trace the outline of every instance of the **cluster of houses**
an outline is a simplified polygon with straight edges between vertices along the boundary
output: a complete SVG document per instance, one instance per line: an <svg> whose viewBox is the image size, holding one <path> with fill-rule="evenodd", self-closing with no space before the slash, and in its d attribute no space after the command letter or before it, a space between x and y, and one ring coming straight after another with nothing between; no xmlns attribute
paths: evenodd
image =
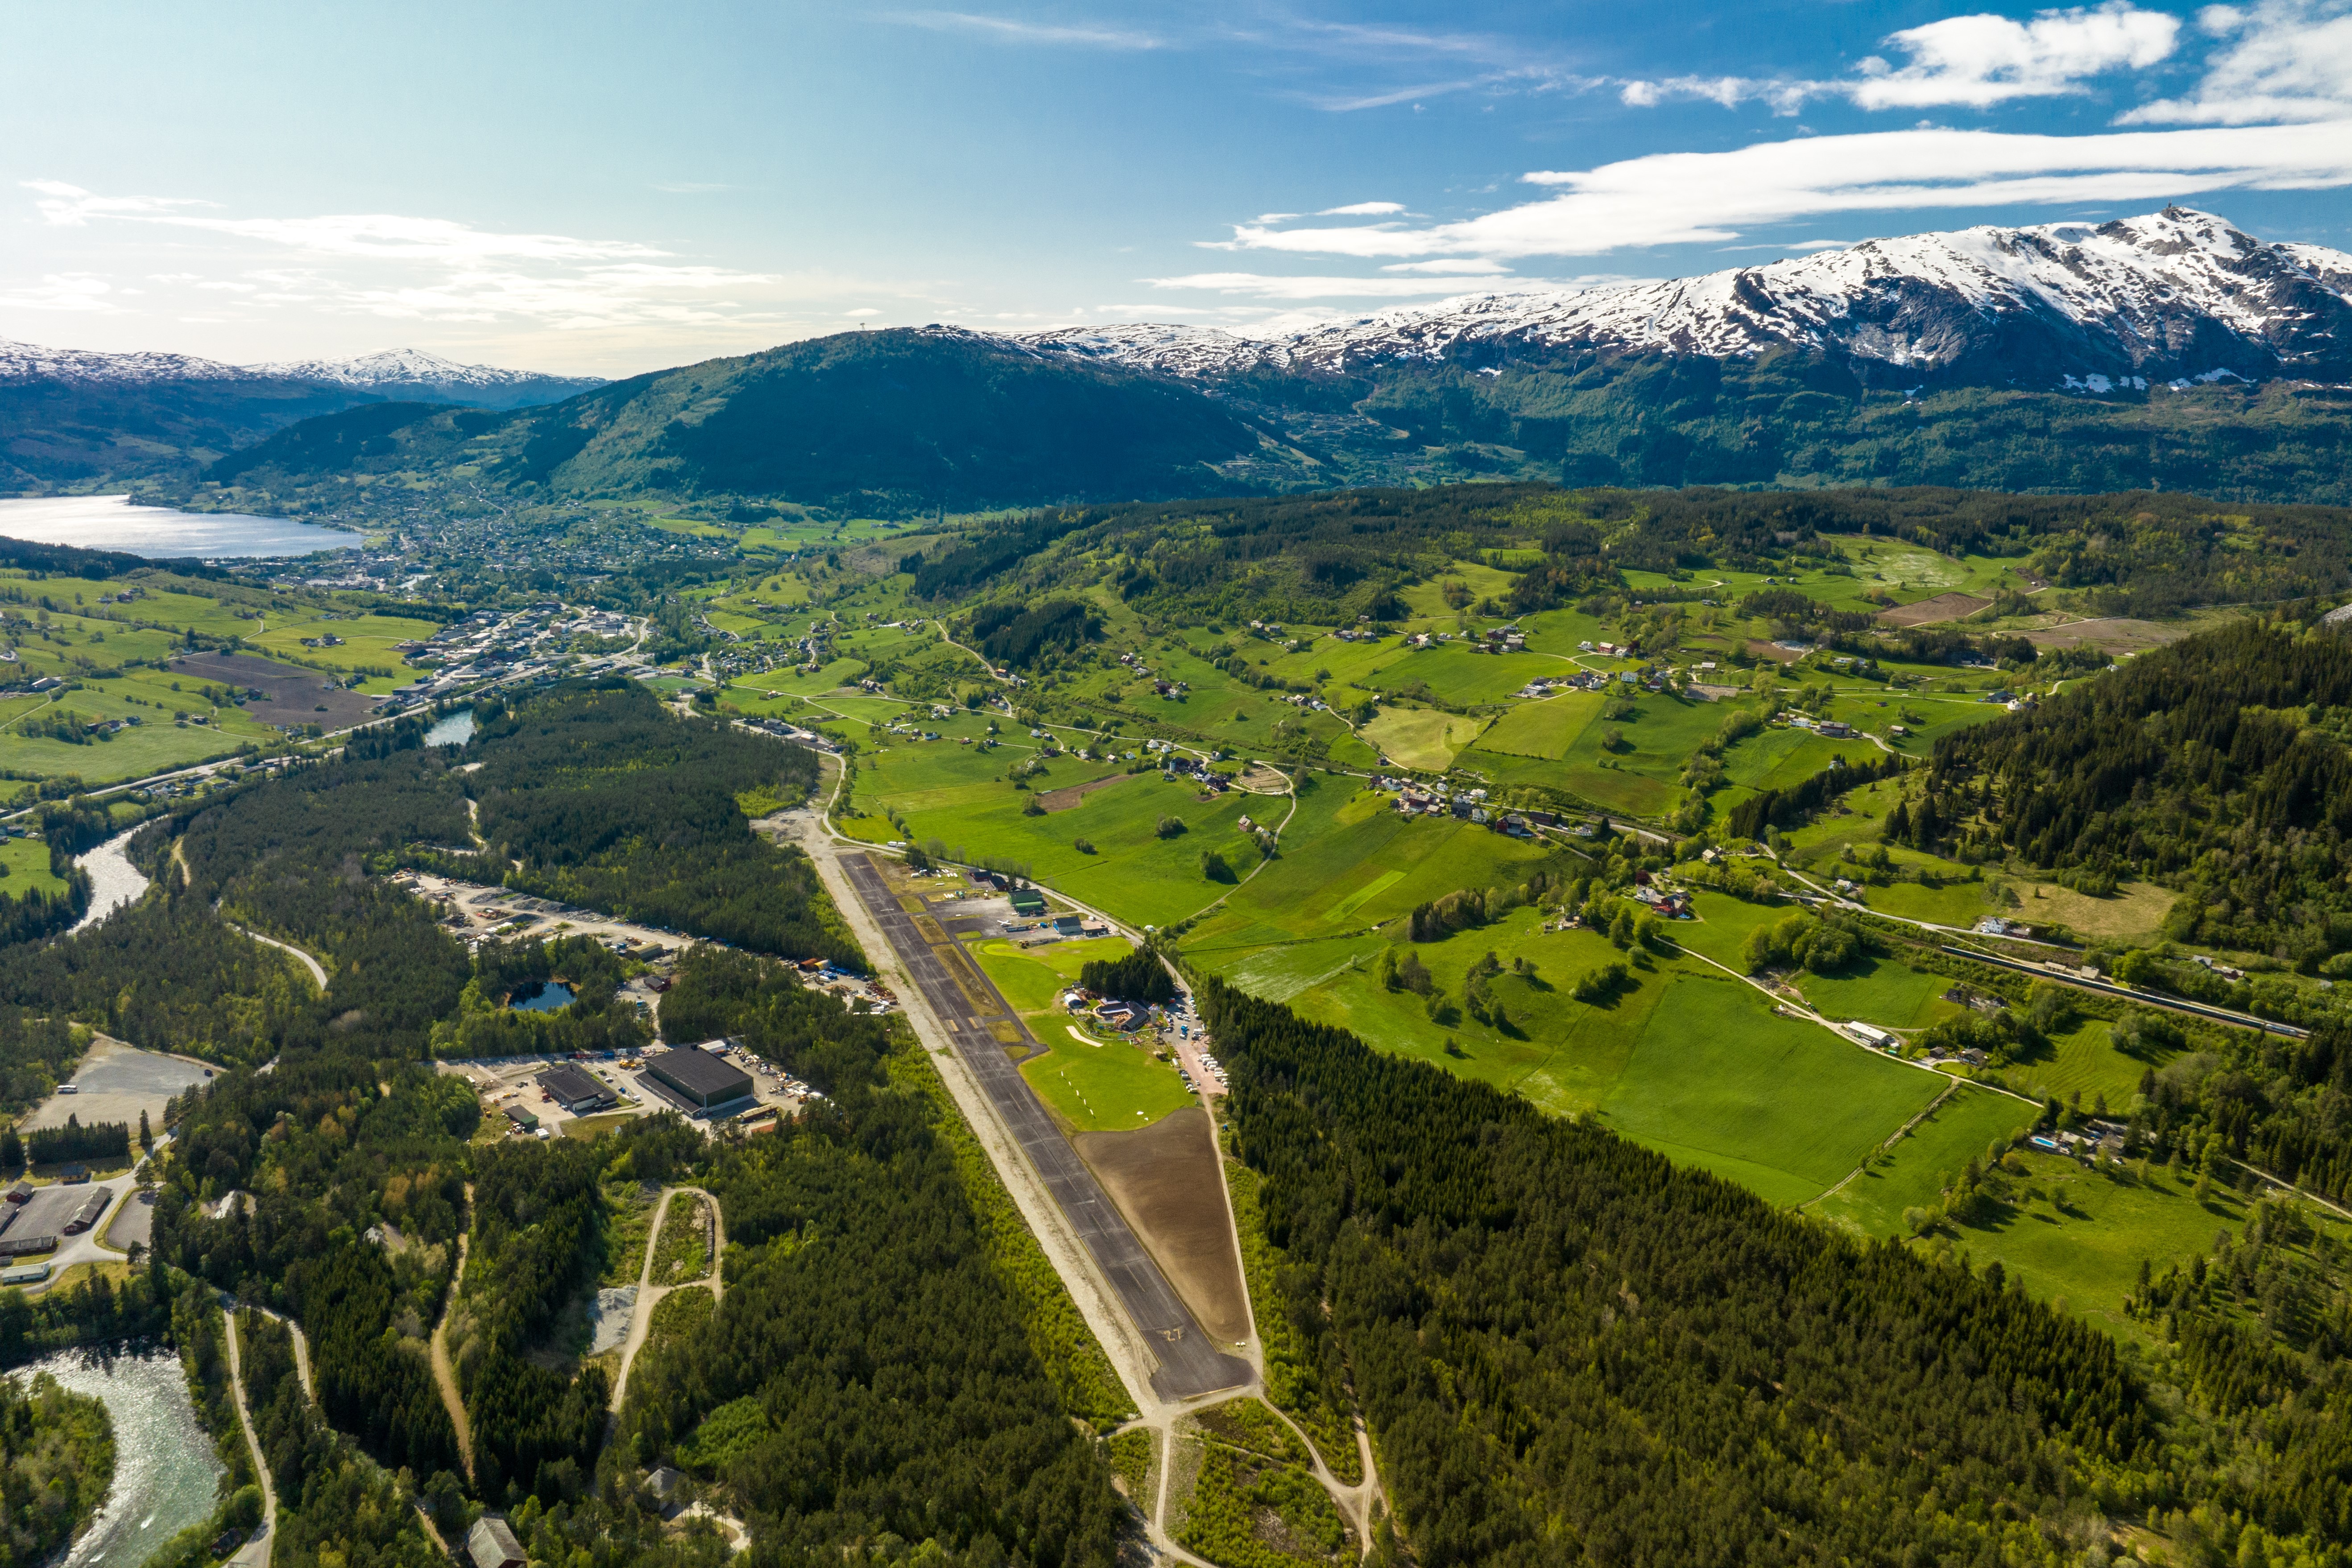
<svg viewBox="0 0 2352 1568"><path fill-rule="evenodd" d="M1162 767L1169 780L1196 783L1206 795L1221 795L1233 787L1232 780L1213 770L1206 761L1171 751L1163 755Z"/></svg>
<svg viewBox="0 0 2352 1568"><path fill-rule="evenodd" d="M1424 632L1413 634L1405 639L1407 646L1421 647L1452 644L1458 641L1470 651L1496 654L1526 651L1525 634L1515 626L1490 629L1477 636L1465 636L1458 639L1447 632Z"/></svg>
<svg viewBox="0 0 2352 1568"><path fill-rule="evenodd" d="M1671 887L1662 880L1654 879L1649 872L1637 870L1631 896L1662 919L1683 920L1696 919L1691 894L1686 890Z"/></svg>
<svg viewBox="0 0 2352 1568"><path fill-rule="evenodd" d="M1818 719L1801 712L1787 711L1780 715L1780 721L1794 728L1810 731L1824 738L1845 739L1853 737L1857 732L1850 723L1843 721Z"/></svg>

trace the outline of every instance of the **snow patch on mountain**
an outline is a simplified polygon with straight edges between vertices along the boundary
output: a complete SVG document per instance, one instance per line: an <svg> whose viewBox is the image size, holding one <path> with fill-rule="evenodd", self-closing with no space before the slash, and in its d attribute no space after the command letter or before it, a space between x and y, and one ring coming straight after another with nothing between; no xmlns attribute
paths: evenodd
<svg viewBox="0 0 2352 1568"><path fill-rule="evenodd" d="M1034 347L1188 377L1226 376L1255 370L1337 373L1395 362L1513 357L1517 351L1659 352L1733 359L1786 346L1843 354L1902 371L2041 384L2141 380L2310 374L2332 380L2352 375L2352 255L2310 245L2263 243L2210 214L2178 207L2115 223L1973 228L1892 238L1701 277L1581 290L1470 295L1425 307L1394 309L1259 338L1217 329L1147 324L1064 329L1025 336Z"/></svg>
<svg viewBox="0 0 2352 1568"><path fill-rule="evenodd" d="M235 365L194 356L155 352L114 353L52 348L0 339L0 382L53 381L131 384L180 381L238 382L294 381L360 390L430 389L461 400L470 394L499 394L523 389L568 388L578 390L604 384L601 378L566 377L462 363L416 349L392 350L343 360L314 360Z"/></svg>
<svg viewBox="0 0 2352 1568"><path fill-rule="evenodd" d="M560 383L585 387L603 384L600 378L559 377L476 364L465 364L423 351L400 348L339 361L317 360L268 363L250 367L254 374L362 389L419 385L449 390L502 390L530 384Z"/></svg>

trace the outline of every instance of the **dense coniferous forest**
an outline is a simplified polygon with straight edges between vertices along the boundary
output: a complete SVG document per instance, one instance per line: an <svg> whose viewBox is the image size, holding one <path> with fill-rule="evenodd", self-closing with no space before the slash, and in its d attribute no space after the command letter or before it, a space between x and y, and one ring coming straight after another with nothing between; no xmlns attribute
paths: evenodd
<svg viewBox="0 0 2352 1568"><path fill-rule="evenodd" d="M722 1150L706 1182L723 1202L729 1237L728 1290L715 1312L687 1337L646 1350L633 1372L622 1436L641 1462L681 1446L698 1471L728 1480L772 1527L768 1547L786 1562L816 1561L886 1533L937 1544L945 1563L1069 1568L1112 1562L1117 1509L1105 1466L1070 1421L1023 1331L1018 1300L994 1271L947 1143L931 1128L944 1108L908 1079L932 1069L881 1020L834 1012L835 1026L814 1033L797 980L780 967L743 955L697 951L673 989L698 1023L745 1038L756 1050L826 1086L830 1098L786 1131Z"/></svg>
<svg viewBox="0 0 2352 1568"><path fill-rule="evenodd" d="M2103 1333L2030 1300L1992 1267L1927 1260L1895 1243L1858 1244L1584 1123L1552 1119L1491 1088L1394 1058L1211 981L1203 1009L1230 1071L1239 1157L1262 1175L1266 1231L1301 1272L1286 1291L1322 1301L1372 1430L1402 1525L1421 1563L2076 1563L2113 1513L2143 1511L2189 1549L2283 1561L2341 1562L2352 1539L2352 1497L2339 1462L2352 1434L2335 1381L2207 1325L2179 1328L2199 1400L2185 1411L2146 1384Z"/></svg>
<svg viewBox="0 0 2352 1568"><path fill-rule="evenodd" d="M19 1361L65 1344L162 1331L173 1294L162 1272L289 1314L311 1339L319 1404L301 1397L285 1331L267 1316L243 1315L247 1373L263 1451L284 1503L276 1559L303 1568L425 1568L433 1556L394 1484L404 1474L445 1527L463 1528L466 1493L510 1510L535 1548L565 1539L601 1563L700 1563L712 1550L667 1538L625 1469L601 1471L608 1387L603 1370L551 1353L557 1326L604 1266L610 1181L702 1178L722 1194L732 1239L726 1310L698 1334L784 1351L714 1368L701 1347L644 1363L659 1415L631 1420L632 1453L667 1458L712 1405L767 1399L788 1465L739 1478L756 1518L789 1521L780 1540L830 1558L887 1530L975 1565L1108 1563L1118 1508L1093 1444L1070 1425L1031 1346L1022 1301L998 1275L935 1119L948 1102L893 1077L928 1069L877 1016L853 1014L783 965L739 950L689 949L665 1013L674 1033L735 1034L834 1096L793 1131L712 1157L703 1133L658 1117L597 1139L474 1144L481 1107L470 1084L430 1068L435 1048L559 1050L640 1044L646 1032L614 994L629 969L587 939L487 942L473 955L383 875L427 846L463 843L467 825L459 777L413 722L354 741L345 754L173 809L134 848L159 880L149 897L85 935L14 950L0 969L0 1090L33 1100L72 1066L82 1018L233 1064L172 1104L160 1161L152 1264L118 1289L103 1278L32 1300L0 1291L0 1360ZM561 693L535 709L493 715L473 749L487 827L567 872L610 871L716 841L763 874L740 901L743 926L767 921L777 947L856 958L803 861L751 838L735 796L794 798L814 777L810 752L667 714L635 689ZM475 1447L470 1484L425 1352L444 1311ZM518 985L561 976L579 996L558 1015L516 1016L500 1005ZM300 945L329 970L327 992L228 921ZM738 918L704 876L687 886L681 926ZM690 1450L714 1479L730 1459L710 1446ZM470 1229L470 1267L453 1291L458 1237ZM565 863L564 840L596 839L588 860Z"/></svg>
<svg viewBox="0 0 2352 1568"><path fill-rule="evenodd" d="M649 923L785 957L824 956L862 969L865 962L845 932L821 917L814 871L799 853L772 845L751 830L738 797L798 801L814 787L818 769L814 752L700 719L677 720L635 682L616 681L571 689L511 709L488 708L465 756L484 764L466 784L480 804L480 832L494 847L482 879L499 881L509 857L525 862L509 884Z"/></svg>

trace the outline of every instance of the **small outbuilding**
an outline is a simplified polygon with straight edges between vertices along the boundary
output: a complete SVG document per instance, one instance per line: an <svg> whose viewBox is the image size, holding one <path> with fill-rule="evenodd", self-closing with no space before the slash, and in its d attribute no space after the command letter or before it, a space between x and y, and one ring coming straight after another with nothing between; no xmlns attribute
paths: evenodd
<svg viewBox="0 0 2352 1568"><path fill-rule="evenodd" d="M466 1550L474 1568L527 1568L529 1559L505 1519L487 1515L474 1525L467 1539Z"/></svg>

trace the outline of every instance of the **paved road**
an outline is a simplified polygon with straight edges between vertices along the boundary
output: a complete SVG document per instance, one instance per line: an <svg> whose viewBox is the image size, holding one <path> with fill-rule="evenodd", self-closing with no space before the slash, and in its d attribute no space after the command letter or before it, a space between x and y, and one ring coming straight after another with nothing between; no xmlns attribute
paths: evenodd
<svg viewBox="0 0 2352 1568"><path fill-rule="evenodd" d="M1101 1269L1160 1363L1151 1383L1162 1398L1182 1399L1249 1384L1254 1375L1248 1363L1223 1352L1202 1332L1117 1208L1076 1154L957 983L891 893L869 855L843 855L838 862L931 1009L945 1026L957 1052Z"/></svg>

